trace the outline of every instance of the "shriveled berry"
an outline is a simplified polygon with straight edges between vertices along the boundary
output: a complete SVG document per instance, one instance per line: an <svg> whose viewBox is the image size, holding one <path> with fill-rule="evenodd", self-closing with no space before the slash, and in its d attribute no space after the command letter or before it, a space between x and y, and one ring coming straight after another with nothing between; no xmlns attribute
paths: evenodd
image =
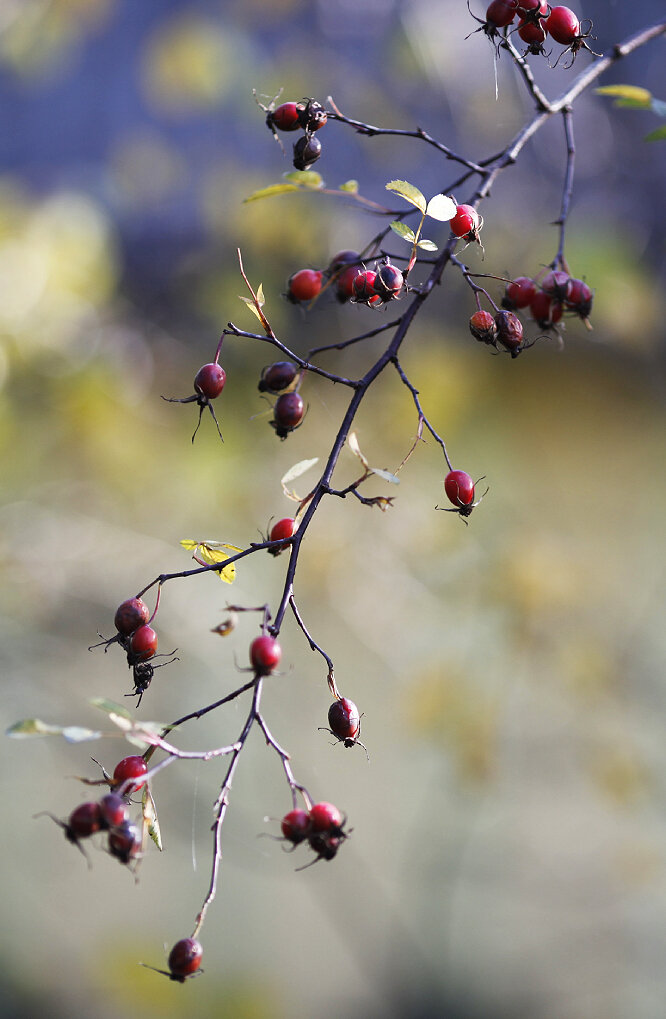
<svg viewBox="0 0 666 1019"><path fill-rule="evenodd" d="M158 640L157 635L154 629L148 625L144 625L134 632L131 636L129 642L129 649L128 656L132 664L146 661L155 656L158 645Z"/></svg>
<svg viewBox="0 0 666 1019"><path fill-rule="evenodd" d="M137 827L128 821L124 821L118 828L112 828L109 832L108 840L109 852L123 864L127 864L140 853L141 845L141 836Z"/></svg>
<svg viewBox="0 0 666 1019"><path fill-rule="evenodd" d="M566 301L571 288L571 279L568 273L559 270L549 272L540 283L542 291L550 296L557 301Z"/></svg>
<svg viewBox="0 0 666 1019"><path fill-rule="evenodd" d="M292 303L297 303L311 301L320 293L322 284L323 273L319 271L307 269L302 269L295 273L289 278L287 286L287 296Z"/></svg>
<svg viewBox="0 0 666 1019"><path fill-rule="evenodd" d="M226 372L220 365L214 362L203 365L196 374L194 381L194 390L209 400L214 399L220 395L224 387L226 379Z"/></svg>
<svg viewBox="0 0 666 1019"><path fill-rule="evenodd" d="M327 120L327 113L322 104L311 98L298 103L299 113L299 122L301 127L307 132L313 132L318 130L326 124Z"/></svg>
<svg viewBox="0 0 666 1019"><path fill-rule="evenodd" d="M250 646L250 659L252 667L258 675L269 675L276 669L281 659L282 651L281 647L276 639L268 635L263 635L254 639Z"/></svg>
<svg viewBox="0 0 666 1019"><path fill-rule="evenodd" d="M307 838L310 828L310 819L309 815L305 810L299 809L294 809L285 815L281 822L281 828L284 838L296 845L303 841Z"/></svg>
<svg viewBox="0 0 666 1019"><path fill-rule="evenodd" d="M589 286L583 281L578 279L572 279L570 289L565 303L568 310L576 312L581 318L587 318L591 312L593 300L593 292Z"/></svg>
<svg viewBox="0 0 666 1019"><path fill-rule="evenodd" d="M521 276L506 285L505 295L502 301L502 306L510 310L527 307L530 303L536 293L537 289L536 285L532 279Z"/></svg>
<svg viewBox="0 0 666 1019"><path fill-rule="evenodd" d="M195 938L186 938L177 942L172 948L168 958L168 963L171 979L180 982L184 982L186 978L194 975L200 968L203 950L201 945Z"/></svg>
<svg viewBox="0 0 666 1019"><path fill-rule="evenodd" d="M285 541L293 536L297 528L296 520L293 518L283 518L272 526L269 536L269 541L276 541L280 540ZM268 550L272 555L276 556L281 554L287 546L283 545Z"/></svg>
<svg viewBox="0 0 666 1019"><path fill-rule="evenodd" d="M521 321L513 312L507 311L501 311L495 317L495 323L497 331L497 339L505 348L515 354L517 353L522 344L523 338L523 327Z"/></svg>
<svg viewBox="0 0 666 1019"><path fill-rule="evenodd" d="M273 408L273 419L270 423L278 436L283 439L302 422L305 411L304 403L300 394L294 391L279 396Z"/></svg>
<svg viewBox="0 0 666 1019"><path fill-rule="evenodd" d="M274 111L267 113L267 122L269 127L274 126L280 130L288 132L297 130L301 127L300 118L300 110L295 102L288 102L278 106Z"/></svg>
<svg viewBox="0 0 666 1019"><path fill-rule="evenodd" d="M342 828L343 820L342 815L338 808L331 803L323 801L312 806L309 813L311 828L312 832L316 834L339 834Z"/></svg>
<svg viewBox="0 0 666 1019"><path fill-rule="evenodd" d="M80 839L88 837L102 829L102 816L99 803L88 802L80 805L72 811L64 827L67 839L72 842L76 842Z"/></svg>
<svg viewBox="0 0 666 1019"><path fill-rule="evenodd" d="M469 205L464 204L457 206L456 213L449 223L450 228L454 235L458 237L463 237L468 240L477 240L480 227L480 220L479 215L475 209Z"/></svg>
<svg viewBox="0 0 666 1019"><path fill-rule="evenodd" d="M305 135L294 144L293 153L293 164L296 170L303 171L308 169L321 157L322 145L319 139L308 135Z"/></svg>
<svg viewBox="0 0 666 1019"><path fill-rule="evenodd" d="M264 368L258 386L259 392L279 393L288 388L295 380L298 374L298 369L296 365L291 362L285 361L274 363Z"/></svg>
<svg viewBox="0 0 666 1019"><path fill-rule="evenodd" d="M140 598L131 598L123 602L116 611L114 619L114 624L118 632L124 636L128 636L140 627L146 624L150 617L150 610L144 601Z"/></svg>
<svg viewBox="0 0 666 1019"><path fill-rule="evenodd" d="M403 274L399 269L387 262L379 266L374 283L374 289L384 302L386 302L398 296L404 284Z"/></svg>
<svg viewBox="0 0 666 1019"><path fill-rule="evenodd" d="M472 478L467 472L460 470L452 470L446 476L444 482L446 494L452 504L464 512L474 502L475 486Z"/></svg>
<svg viewBox="0 0 666 1019"><path fill-rule="evenodd" d="M343 841L343 837L324 834L316 835L310 835L308 842L310 846L315 852L320 860L330 861L335 857Z"/></svg>
<svg viewBox="0 0 666 1019"><path fill-rule="evenodd" d="M483 310L479 310L472 315L469 321L470 332L479 341L490 345L495 346L497 338L497 331L494 318L489 312Z"/></svg>
<svg viewBox="0 0 666 1019"><path fill-rule="evenodd" d="M354 702L347 698L342 698L332 703L328 711L328 721L331 731L338 739L351 744L359 734L360 728L360 715Z"/></svg>
<svg viewBox="0 0 666 1019"><path fill-rule="evenodd" d="M104 796L100 801L99 806L102 823L102 827L109 828L119 827L128 820L127 806L124 799L115 793L111 792Z"/></svg>
<svg viewBox="0 0 666 1019"><path fill-rule="evenodd" d="M138 779L145 775L148 769L145 761L142 756L134 755L123 758L116 766L113 775L113 786L117 787L121 786L130 779ZM125 790L125 795L129 795L130 793L142 788L145 783L141 782L134 782Z"/></svg>
<svg viewBox="0 0 666 1019"><path fill-rule="evenodd" d="M580 34L580 23L575 13L565 6L557 6L552 8L549 16L544 23L544 27L555 41L566 46L574 45Z"/></svg>
<svg viewBox="0 0 666 1019"><path fill-rule="evenodd" d="M354 264L342 270L336 281L336 291L338 299L342 304L354 296L354 282L357 276L363 272L363 267L359 264Z"/></svg>

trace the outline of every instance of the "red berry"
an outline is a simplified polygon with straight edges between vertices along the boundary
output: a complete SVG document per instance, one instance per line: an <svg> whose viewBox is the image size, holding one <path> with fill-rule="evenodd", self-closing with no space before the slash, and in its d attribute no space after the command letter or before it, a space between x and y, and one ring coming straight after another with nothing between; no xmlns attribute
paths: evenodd
<svg viewBox="0 0 666 1019"><path fill-rule="evenodd" d="M568 310L574 311L583 318L587 318L591 311L593 300L593 293L589 286L582 280L572 279L570 289L565 303Z"/></svg>
<svg viewBox="0 0 666 1019"><path fill-rule="evenodd" d="M250 646L250 659L252 667L258 675L267 675L272 673L280 662L282 651L278 641L272 637L267 635L263 635L256 638Z"/></svg>
<svg viewBox="0 0 666 1019"><path fill-rule="evenodd" d="M513 312L507 311L501 311L495 317L495 323L497 330L497 338L500 343L515 356L519 353L523 339L523 327L521 321Z"/></svg>
<svg viewBox="0 0 666 1019"><path fill-rule="evenodd" d="M483 310L479 310L472 315L469 321L469 327L472 334L479 341L495 346L497 337L497 331L494 318L489 312Z"/></svg>
<svg viewBox="0 0 666 1019"><path fill-rule="evenodd" d="M214 399L220 395L224 387L226 378L226 372L218 363L208 363L201 367L197 373L194 380L194 386L195 390L209 400Z"/></svg>
<svg viewBox="0 0 666 1019"><path fill-rule="evenodd" d="M556 42L568 46L573 44L579 36L580 32L580 24L576 15L568 7L562 6L552 7L550 16L545 20L544 25L546 30Z"/></svg>
<svg viewBox="0 0 666 1019"><path fill-rule="evenodd" d="M541 289L547 294L557 301L565 301L571 289L571 280L568 273L561 271L551 271L545 276L541 282Z"/></svg>
<svg viewBox="0 0 666 1019"><path fill-rule="evenodd" d="M544 0L518 0L517 9L517 13L521 19L529 19L533 21L539 18L547 16L548 10L548 3Z"/></svg>
<svg viewBox="0 0 666 1019"><path fill-rule="evenodd" d="M288 388L294 381L298 374L298 367L291 362L285 361L274 363L264 368L257 388L262 392L278 393Z"/></svg>
<svg viewBox="0 0 666 1019"><path fill-rule="evenodd" d="M146 624L150 616L150 610L144 601L139 598L131 598L123 602L116 611L114 619L114 624L118 632L124 636L128 636L140 627Z"/></svg>
<svg viewBox="0 0 666 1019"><path fill-rule="evenodd" d="M538 291L530 303L530 309L532 316L541 328L547 328L556 323L561 319L563 310L561 303L553 301L551 296L542 291Z"/></svg>
<svg viewBox="0 0 666 1019"><path fill-rule="evenodd" d="M269 536L269 541L285 540L291 538L297 529L297 525L294 518L283 518L272 526ZM282 545L268 550L272 555L277 556L288 546Z"/></svg>
<svg viewBox="0 0 666 1019"><path fill-rule="evenodd" d="M452 504L462 510L474 503L475 488L473 480L467 472L460 470L452 470L446 476L444 482L446 494Z"/></svg>
<svg viewBox="0 0 666 1019"><path fill-rule="evenodd" d="M333 702L328 711L328 720L331 732L340 740L351 745L360 732L360 715L354 702L347 698L342 698Z"/></svg>
<svg viewBox="0 0 666 1019"><path fill-rule="evenodd" d="M303 171L309 169L320 157L322 149L322 145L318 138L305 135L294 144L293 151L293 164L296 170Z"/></svg>
<svg viewBox="0 0 666 1019"><path fill-rule="evenodd" d="M531 52L536 55L542 52L542 48L546 38L546 32L540 24L530 20L519 22L518 30L518 34L523 41L529 46Z"/></svg>
<svg viewBox="0 0 666 1019"><path fill-rule="evenodd" d="M144 757L133 755L123 759L116 765L113 775L113 786L116 787L123 785L128 779L135 779L145 775L148 769ZM133 783L126 791L125 796L143 787L144 782Z"/></svg>
<svg viewBox="0 0 666 1019"><path fill-rule="evenodd" d="M72 842L88 837L101 829L102 825L102 817L99 803L88 802L80 805L71 813L65 827L66 837Z"/></svg>
<svg viewBox="0 0 666 1019"><path fill-rule="evenodd" d="M168 958L168 963L171 979L180 982L184 982L185 978L194 975L200 968L202 957L202 946L195 938L186 938L177 942L172 948Z"/></svg>
<svg viewBox="0 0 666 1019"><path fill-rule="evenodd" d="M341 831L343 820L341 813L333 804L326 802L322 802L313 805L309 812L311 829L314 834L337 834Z"/></svg>
<svg viewBox="0 0 666 1019"><path fill-rule="evenodd" d="M365 270L357 274L353 281L353 289L355 299L360 302L368 302L372 297L376 296L375 285L377 273L371 270Z"/></svg>
<svg viewBox="0 0 666 1019"><path fill-rule="evenodd" d="M300 129L300 110L295 102L287 102L279 106L273 111L268 113L267 120L269 127L273 125L280 130L285 131L294 131Z"/></svg>
<svg viewBox="0 0 666 1019"><path fill-rule="evenodd" d="M492 0L487 9L486 14L486 23L490 26L496 28L504 27L510 24L514 19L516 12L517 4L517 0Z"/></svg>
<svg viewBox="0 0 666 1019"><path fill-rule="evenodd" d="M288 285L288 298L294 303L305 302L313 300L321 291L322 279L323 275L322 272L308 269L304 269L295 273L289 278Z"/></svg>
<svg viewBox="0 0 666 1019"><path fill-rule="evenodd" d="M404 284L403 275L401 271L387 262L379 266L374 283L374 288L384 302L386 302L397 297Z"/></svg>
<svg viewBox="0 0 666 1019"><path fill-rule="evenodd" d="M283 439L301 423L304 416L305 410L303 399L297 392L290 392L278 397L273 409L273 419L270 423L279 437Z"/></svg>
<svg viewBox="0 0 666 1019"><path fill-rule="evenodd" d="M102 822L102 827L112 828L122 826L128 819L127 807L123 798L112 792L104 796L100 801L99 805Z"/></svg>
<svg viewBox="0 0 666 1019"><path fill-rule="evenodd" d="M157 635L152 627L145 625L134 632L131 636L129 642L129 655L132 664L146 661L153 657L157 653L158 641Z"/></svg>
<svg viewBox="0 0 666 1019"><path fill-rule="evenodd" d="M349 249L345 249L334 255L329 264L327 272L330 276L348 266L356 265L360 265L361 257L359 252Z"/></svg>
<svg viewBox="0 0 666 1019"><path fill-rule="evenodd" d="M478 238L479 224L480 222L478 213L471 205L457 205L456 214L450 221L449 226L454 235L458 237L464 237L469 240L474 240Z"/></svg>
<svg viewBox="0 0 666 1019"><path fill-rule="evenodd" d="M364 268L359 264L354 264L343 270L337 278L336 283L336 288L338 299L342 304L354 296L354 281L358 275L362 273Z"/></svg>
<svg viewBox="0 0 666 1019"><path fill-rule="evenodd" d="M281 828L284 838L296 845L307 838L310 827L310 818L308 813L301 809L294 809L284 816L281 823Z"/></svg>
<svg viewBox="0 0 666 1019"><path fill-rule="evenodd" d="M120 826L109 831L108 843L110 853L124 864L129 864L130 860L139 855L141 847L141 836L137 827L126 819Z"/></svg>
<svg viewBox="0 0 666 1019"><path fill-rule="evenodd" d="M502 301L502 306L510 310L527 307L530 303L536 293L536 284L529 278L520 276L507 285L504 297Z"/></svg>

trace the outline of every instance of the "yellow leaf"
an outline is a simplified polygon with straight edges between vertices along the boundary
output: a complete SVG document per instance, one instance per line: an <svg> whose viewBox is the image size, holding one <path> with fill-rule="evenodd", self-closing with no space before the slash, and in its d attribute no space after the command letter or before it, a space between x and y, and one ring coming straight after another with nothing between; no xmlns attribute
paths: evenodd
<svg viewBox="0 0 666 1019"><path fill-rule="evenodd" d="M213 566L224 563L230 556L244 550L236 546L226 543L222 543L210 540L196 542L192 539L184 539L179 543L188 550L193 550L193 558L202 565ZM231 584L235 578L235 563L229 566L219 570L219 576L225 582Z"/></svg>

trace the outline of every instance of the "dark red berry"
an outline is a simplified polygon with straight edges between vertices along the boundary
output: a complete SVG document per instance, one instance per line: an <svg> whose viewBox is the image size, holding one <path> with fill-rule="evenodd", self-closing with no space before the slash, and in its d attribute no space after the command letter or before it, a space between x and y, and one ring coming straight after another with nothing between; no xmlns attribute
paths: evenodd
<svg viewBox="0 0 666 1019"><path fill-rule="evenodd" d="M385 302L397 297L404 284L403 275L401 271L387 262L379 266L374 283L375 290L380 297Z"/></svg>
<svg viewBox="0 0 666 1019"><path fill-rule="evenodd" d="M557 6L552 8L551 13L544 23L545 28L555 41L566 46L569 46L575 43L580 33L580 25L579 20L575 14L568 7L562 6Z"/></svg>
<svg viewBox="0 0 666 1019"><path fill-rule="evenodd" d="M312 98L303 101L298 104L299 112L299 122L301 127L308 133L316 131L325 125L327 121L327 113L321 103Z"/></svg>
<svg viewBox="0 0 666 1019"><path fill-rule="evenodd" d="M328 711L328 721L331 732L340 740L352 745L360 731L360 715L354 702L347 698L342 698L332 703Z"/></svg>
<svg viewBox="0 0 666 1019"><path fill-rule="evenodd" d="M357 274L353 281L353 290L355 299L360 302L366 302L370 301L372 297L377 296L375 288L377 273L371 270L365 270Z"/></svg>
<svg viewBox="0 0 666 1019"><path fill-rule="evenodd" d="M336 856L344 837L322 834L320 835L311 835L308 840L310 847L316 852L319 859L330 861Z"/></svg>
<svg viewBox="0 0 666 1019"><path fill-rule="evenodd" d="M486 22L489 27L494 28L500 28L505 27L512 23L516 14L517 4L517 0L492 0L487 9L486 14Z"/></svg>
<svg viewBox="0 0 666 1019"><path fill-rule="evenodd" d="M309 813L311 829L314 834L339 834L342 828L343 818L341 813L335 805L324 801L313 805Z"/></svg>
<svg viewBox="0 0 666 1019"><path fill-rule="evenodd" d="M593 300L593 293L591 289L584 281L577 279L572 279L570 288L566 302L567 309L575 312L582 318L587 318L591 311Z"/></svg>
<svg viewBox="0 0 666 1019"><path fill-rule="evenodd" d="M296 170L303 171L308 169L321 157L322 145L319 139L308 135L305 135L294 144L293 151L293 164Z"/></svg>
<svg viewBox="0 0 666 1019"><path fill-rule="evenodd" d="M472 478L467 472L460 470L452 470L446 476L444 482L446 494L452 504L464 512L474 502L475 486Z"/></svg>
<svg viewBox="0 0 666 1019"><path fill-rule="evenodd" d="M307 269L303 269L290 276L288 283L288 298L294 303L307 302L312 300L320 293L322 284L323 272Z"/></svg>
<svg viewBox="0 0 666 1019"><path fill-rule="evenodd" d="M274 111L267 113L267 122L269 126L273 126L283 131L293 131L297 130L301 127L300 118L300 110L295 102L288 102L278 106Z"/></svg>
<svg viewBox="0 0 666 1019"><path fill-rule="evenodd" d="M146 774L148 769L144 757L134 755L123 758L116 766L113 775L113 786L117 787L121 786L130 779L137 779ZM134 782L125 790L125 796L143 787L144 782Z"/></svg>
<svg viewBox="0 0 666 1019"><path fill-rule="evenodd" d="M273 419L270 423L279 437L283 439L301 423L304 417L305 409L303 400L298 392L290 392L278 397L273 409Z"/></svg>
<svg viewBox="0 0 666 1019"><path fill-rule="evenodd" d="M252 667L258 675L269 675L275 670L279 663L281 658L282 652L280 645L276 639L268 635L263 635L256 638L250 645L250 659Z"/></svg>
<svg viewBox="0 0 666 1019"><path fill-rule="evenodd" d="M562 304L553 300L551 296L540 290L535 295L530 303L530 309L532 316L541 328L548 328L560 320L563 312Z"/></svg>
<svg viewBox="0 0 666 1019"><path fill-rule="evenodd" d="M128 820L127 806L124 799L115 793L111 792L104 796L100 801L99 805L102 822L102 826L108 828L119 827Z"/></svg>
<svg viewBox="0 0 666 1019"><path fill-rule="evenodd" d="M269 536L269 541L285 541L293 536L297 528L296 522L294 518L283 518L272 526ZM277 556L287 547L286 544L268 550L272 555Z"/></svg>
<svg viewBox="0 0 666 1019"><path fill-rule="evenodd" d="M177 942L172 948L168 958L168 963L171 979L180 982L184 982L186 978L194 975L200 968L203 950L201 945L195 938L186 938Z"/></svg>
<svg viewBox="0 0 666 1019"><path fill-rule="evenodd" d="M303 841L308 835L310 828L310 818L308 813L301 809L294 809L284 816L281 823L281 828L284 838L296 845Z"/></svg>
<svg viewBox="0 0 666 1019"><path fill-rule="evenodd" d="M530 303L536 293L537 288L533 280L527 277L518 277L507 285L504 297L502 301L502 306L510 310L527 307Z"/></svg>
<svg viewBox="0 0 666 1019"><path fill-rule="evenodd" d="M483 310L479 310L472 315L469 321L469 327L472 334L476 339L492 346L495 346L497 338L497 331L494 318L489 312Z"/></svg>
<svg viewBox="0 0 666 1019"><path fill-rule="evenodd" d="M122 863L127 864L140 853L141 845L141 836L137 827L128 821L124 821L120 826L109 831L108 842L110 853Z"/></svg>
<svg viewBox="0 0 666 1019"><path fill-rule="evenodd" d="M194 380L194 387L196 392L200 394L208 400L214 399L220 395L224 387L226 378L226 372L218 363L208 363L201 367L197 373Z"/></svg>
<svg viewBox="0 0 666 1019"><path fill-rule="evenodd" d="M571 279L568 273L561 271L550 271L543 279L540 284L542 291L550 296L557 301L566 301L571 288Z"/></svg>
<svg viewBox="0 0 666 1019"><path fill-rule="evenodd" d="M348 266L356 265L360 266L361 258L360 253L351 249L347 249L341 251L334 255L329 264L327 271L328 275L333 275Z"/></svg>
<svg viewBox="0 0 666 1019"><path fill-rule="evenodd" d="M470 241L478 239L480 224L479 214L472 206L463 204L457 206L456 215L450 220L449 225L451 230L455 236L464 238Z"/></svg>
<svg viewBox="0 0 666 1019"><path fill-rule="evenodd" d="M354 264L342 270L336 281L336 290L338 299L342 304L354 296L354 282L357 276L363 272L363 267L359 264Z"/></svg>
<svg viewBox="0 0 666 1019"><path fill-rule="evenodd" d="M501 311L495 317L495 323L497 331L497 338L500 343L515 356L519 351L522 345L523 337L523 327L521 321L513 312L507 311Z"/></svg>
<svg viewBox="0 0 666 1019"><path fill-rule="evenodd" d="M80 805L71 813L64 827L67 839L72 842L76 842L80 839L89 837L96 832L101 830L103 821L99 803L88 802Z"/></svg>
<svg viewBox="0 0 666 1019"><path fill-rule="evenodd" d="M530 54L537 55L544 53L543 44L546 38L546 33L540 23L530 20L523 20L519 23L518 30L518 35L528 46Z"/></svg>
<svg viewBox="0 0 666 1019"><path fill-rule="evenodd" d="M294 381L298 374L298 367L289 361L283 361L271 364L263 369L258 388L260 392L279 393L288 388Z"/></svg>
<svg viewBox="0 0 666 1019"><path fill-rule="evenodd" d="M544 0L518 0L517 9L517 13L520 18L534 21L546 17L548 13L548 3Z"/></svg>
<svg viewBox="0 0 666 1019"><path fill-rule="evenodd" d="M128 636L140 627L146 624L150 617L150 610L144 601L139 598L131 598L123 602L116 611L114 619L114 624L118 632L124 636Z"/></svg>
<svg viewBox="0 0 666 1019"><path fill-rule="evenodd" d="M157 634L153 628L147 625L143 625L131 635L129 642L129 649L128 656L132 664L146 661L153 657L157 653L158 641Z"/></svg>

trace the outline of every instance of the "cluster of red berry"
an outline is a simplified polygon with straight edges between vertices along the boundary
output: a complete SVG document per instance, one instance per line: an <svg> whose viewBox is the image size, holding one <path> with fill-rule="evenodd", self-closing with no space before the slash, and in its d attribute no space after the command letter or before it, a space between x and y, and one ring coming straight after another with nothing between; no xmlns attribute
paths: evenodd
<svg viewBox="0 0 666 1019"><path fill-rule="evenodd" d="M337 296L342 304L348 301L364 304L371 307L380 307L399 297L404 287L404 278L402 272L390 263L389 257L385 257L381 262L375 262L375 270L367 270L358 251L346 250L335 255L327 269L323 271L308 269L299 270L290 277L287 284L287 298L293 303L299 304L314 301L322 291L325 279L335 280Z"/></svg>
<svg viewBox="0 0 666 1019"><path fill-rule="evenodd" d="M591 49L584 40L590 37L592 22L588 22L587 30L583 31L579 19L571 9L565 6L552 6L544 0L492 0L487 9L485 22L477 17L482 29L491 40L501 35L500 30L508 28L518 18L518 24L515 30L523 42L527 45L526 54L546 55L544 45L548 37L566 47L558 59L565 53L570 52L573 59L581 48Z"/></svg>
<svg viewBox="0 0 666 1019"><path fill-rule="evenodd" d="M293 166L300 171L307 170L321 157L322 145L315 133L326 124L328 116L322 105L313 98L306 98L299 102L286 102L275 108L263 107L266 111L266 124L277 138L276 129L285 132L303 130L305 134L293 145Z"/></svg>
<svg viewBox="0 0 666 1019"><path fill-rule="evenodd" d="M302 380L302 373L293 362L284 361L272 363L263 369L258 386L260 392L274 395L278 397L273 407L273 417L270 423L279 438L284 439L301 424L305 415L305 404L297 389Z"/></svg>
<svg viewBox="0 0 666 1019"><path fill-rule="evenodd" d="M152 679L155 669L161 667L150 664L157 654L158 640L156 631L148 624L152 619L149 608L140 597L133 597L122 602L115 613L114 622L117 631L114 637L102 640L101 644L92 645L90 649L104 645L106 651L113 644L118 643L126 653L128 666L133 670L134 689L128 696L138 695L137 707Z"/></svg>
<svg viewBox="0 0 666 1019"><path fill-rule="evenodd" d="M327 801L312 805L308 811L298 808L293 809L284 816L281 822L281 828L284 838L295 846L307 841L309 846L316 854L315 862L320 859L330 861L335 857L342 843L349 836L344 830L345 820L337 807Z"/></svg>

